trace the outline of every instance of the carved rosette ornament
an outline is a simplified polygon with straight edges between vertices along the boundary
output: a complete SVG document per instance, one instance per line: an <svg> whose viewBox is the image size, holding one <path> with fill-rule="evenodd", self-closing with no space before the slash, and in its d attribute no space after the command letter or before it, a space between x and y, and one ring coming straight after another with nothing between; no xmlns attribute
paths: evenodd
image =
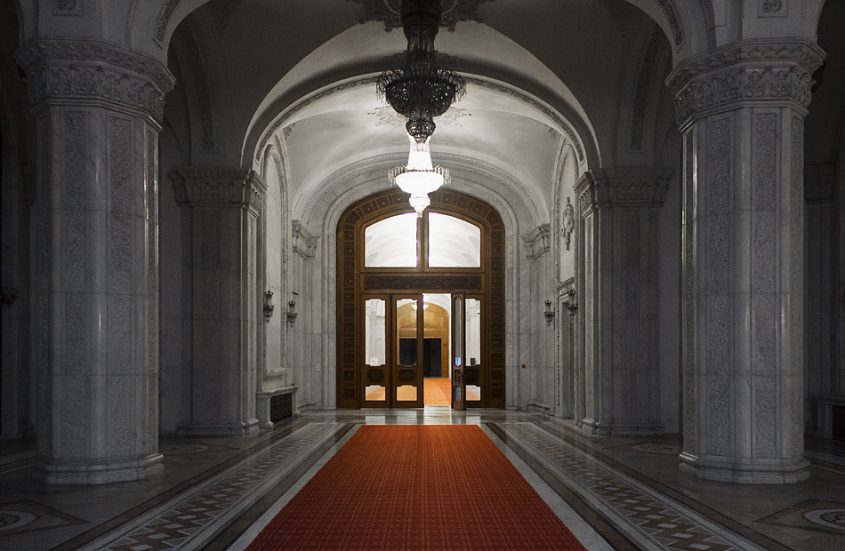
<svg viewBox="0 0 845 551"><path fill-rule="evenodd" d="M38 40L26 44L17 52L17 61L26 70L27 85L33 106L37 108L40 104L53 100L73 100L103 103L118 109L140 112L147 115L158 124L162 120L165 96L173 87L175 80L166 67L155 58L105 42L88 40Z"/></svg>
<svg viewBox="0 0 845 551"><path fill-rule="evenodd" d="M750 40L732 44L692 58L680 64L667 79L667 85L675 97L676 120L682 130L695 119L736 108L736 102L769 100L778 105L789 102L798 110L805 114L811 98L812 75L821 64L825 54L817 45L802 40L774 41L768 40Z"/></svg>

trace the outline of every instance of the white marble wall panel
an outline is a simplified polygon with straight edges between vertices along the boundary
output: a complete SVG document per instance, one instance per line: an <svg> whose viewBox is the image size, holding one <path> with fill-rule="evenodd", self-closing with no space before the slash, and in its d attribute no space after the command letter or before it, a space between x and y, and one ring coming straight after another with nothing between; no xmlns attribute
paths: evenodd
<svg viewBox="0 0 845 551"><path fill-rule="evenodd" d="M807 431L829 437L833 428L827 425L828 415L820 415L820 408L826 399L836 395L836 356L835 341L836 321L840 306L839 295L835 282L838 265L835 243L835 226L838 222L835 200L836 166L832 164L805 166L805 218L806 224L805 245L806 249L805 264L806 315L805 320L805 387L804 414Z"/></svg>

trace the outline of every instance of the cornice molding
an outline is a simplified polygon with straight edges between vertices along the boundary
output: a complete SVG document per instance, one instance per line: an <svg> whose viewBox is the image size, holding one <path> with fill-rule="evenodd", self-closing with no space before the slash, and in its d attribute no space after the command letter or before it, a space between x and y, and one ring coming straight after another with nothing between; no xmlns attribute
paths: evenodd
<svg viewBox="0 0 845 551"><path fill-rule="evenodd" d="M174 170L169 175L174 184L177 201L182 204L198 207L218 207L247 209L256 214L260 212L267 186L255 171L248 169L221 167L186 167Z"/></svg>
<svg viewBox="0 0 845 551"><path fill-rule="evenodd" d="M581 215L585 216L596 210L617 206L632 207L659 207L663 205L673 171L665 167L628 167L622 168L599 169L585 173L575 186Z"/></svg>
<svg viewBox="0 0 845 551"><path fill-rule="evenodd" d="M809 106L811 98L812 75L824 60L825 54L818 46L805 40L804 39L772 40L756 39L731 44L692 58L680 64L667 78L666 83L675 98L676 120L682 129L696 119L723 111L735 108L738 103L746 101L763 101L789 103L803 111Z"/></svg>
<svg viewBox="0 0 845 551"><path fill-rule="evenodd" d="M50 40L44 39L26 43L17 53L17 61L27 72L27 85L33 106L50 99L101 100L118 106L142 111L148 114L157 122L162 121L165 95L174 87L175 79L166 67L155 58L105 42L88 40Z"/></svg>

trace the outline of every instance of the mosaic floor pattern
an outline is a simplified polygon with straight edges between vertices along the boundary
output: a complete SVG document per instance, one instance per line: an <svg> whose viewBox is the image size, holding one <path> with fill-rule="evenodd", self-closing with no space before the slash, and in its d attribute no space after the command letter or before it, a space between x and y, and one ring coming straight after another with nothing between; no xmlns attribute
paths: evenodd
<svg viewBox="0 0 845 551"><path fill-rule="evenodd" d="M9 461L0 476L0 549L55 550L97 549L140 551L196 549L244 549L260 530L262 519L281 509L362 425L472 424L479 425L588 549L667 549L687 551L746 549L817 551L845 549L845 444L808 440L806 455L813 467L810 481L784 486L732 485L698 480L678 472L679 439L671 436L594 438L580 432L569 422L533 413L479 410L455 413L445 406L415 410L311 411L252 438L163 438L160 448L165 456L165 475L162 479L97 487L47 488L31 481L28 459Z"/></svg>

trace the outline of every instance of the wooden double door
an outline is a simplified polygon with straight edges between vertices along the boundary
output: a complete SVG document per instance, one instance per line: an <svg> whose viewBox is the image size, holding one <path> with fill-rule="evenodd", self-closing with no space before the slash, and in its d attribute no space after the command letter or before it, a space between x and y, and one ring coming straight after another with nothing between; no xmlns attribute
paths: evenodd
<svg viewBox="0 0 845 551"><path fill-rule="evenodd" d="M419 293L363 295L361 307L361 374L363 407L414 408L430 405L442 405L461 410L469 406L481 406L484 389L483 359L486 355L482 325L482 297L459 292L451 293Z"/></svg>

